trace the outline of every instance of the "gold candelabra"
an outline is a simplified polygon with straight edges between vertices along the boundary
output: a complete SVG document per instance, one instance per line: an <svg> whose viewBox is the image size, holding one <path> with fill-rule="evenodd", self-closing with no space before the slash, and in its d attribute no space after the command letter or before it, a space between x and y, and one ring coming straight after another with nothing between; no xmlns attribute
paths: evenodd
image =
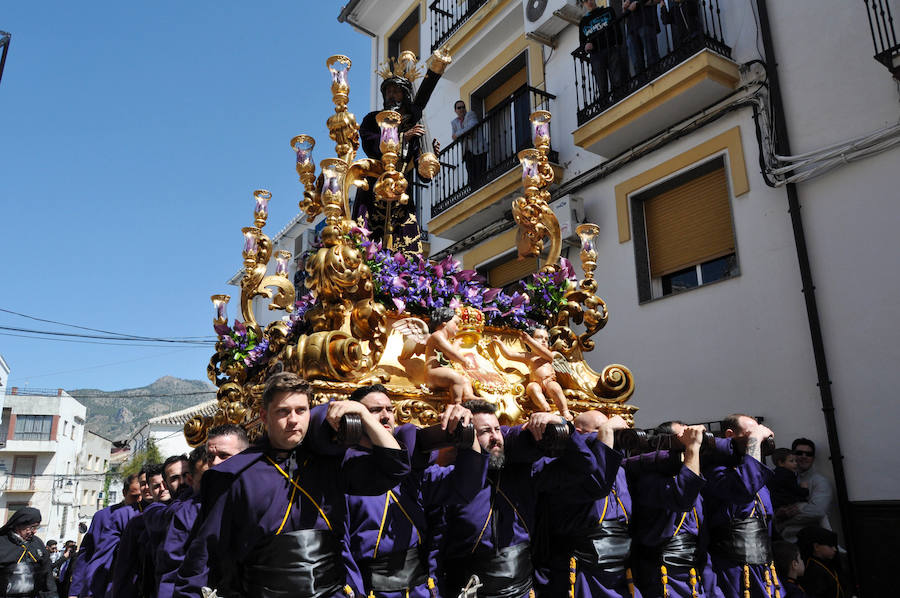
<svg viewBox="0 0 900 598"><path fill-rule="evenodd" d="M382 159L358 158L359 127L353 114L348 112L350 59L338 54L327 59L335 113L326 120L330 138L334 141L336 157L320 160L318 175L313 157L316 141L308 135L297 135L289 141L296 156L296 171L304 190L298 205L309 221L325 216L319 244L305 258L306 286L313 300L303 314L277 320L262 329L254 314L253 300L260 296L270 298L269 309L293 312L296 296L288 271L290 251L273 251L273 243L264 232L271 192L256 189L252 224L243 228L240 310L243 320L228 328L228 295L212 295L215 312L213 324L220 336L207 375L218 387L218 410L213 417L195 417L184 428L190 444L204 442L209 427L227 422L243 424L253 435L260 432L257 412L266 375L274 369L290 369L314 383L320 400L346 395L360 385L378 380L391 386L401 421L436 422L443 398L428 387L406 350L417 346L406 337L388 346L409 325L397 326L408 314L389 313L375 298L373 274L351 237L350 200L352 188L368 189L372 180L375 198L386 203L384 249L394 247L390 208L408 202L407 181L398 169L401 115L392 109L377 113ZM596 295L594 238L600 231L595 224L578 225L584 278L565 290L562 307L547 323L551 348L559 354L553 365L576 411L601 407L608 413L619 413L630 418L636 408L623 404L634 391L634 378L628 369L615 363L596 373L584 362L583 353L595 347L591 337L605 325L609 316L604 301ZM519 256L540 256L549 237L549 252L540 270L551 275L559 274L562 241L559 224L548 204L554 172L549 162L551 114L540 110L530 114L534 147L519 152L524 192L513 201ZM494 362L472 385L481 393L502 392L515 394L498 400L510 422L527 414L521 395L525 380ZM471 314L485 336L470 347L474 359L494 359L485 348L490 339L519 343L516 331L485 326L483 313L462 305L460 313ZM418 169L430 179L438 172L437 156L421 155ZM254 363L234 349L238 334L250 351L265 352L267 359ZM415 56L404 52L394 69L415 74ZM432 56L429 68L439 74L451 60L438 51ZM274 257L274 274L266 273ZM574 326L584 327L579 335Z"/></svg>

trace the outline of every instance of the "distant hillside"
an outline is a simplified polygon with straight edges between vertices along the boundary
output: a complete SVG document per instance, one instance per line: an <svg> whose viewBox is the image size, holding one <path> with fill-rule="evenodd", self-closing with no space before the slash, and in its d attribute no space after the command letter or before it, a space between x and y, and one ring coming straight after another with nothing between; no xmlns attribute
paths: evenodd
<svg viewBox="0 0 900 598"><path fill-rule="evenodd" d="M88 430L114 440L124 439L146 422L150 418L163 414L184 409L215 398L215 387L207 382L196 380L185 380L169 376L165 376L144 387L114 391L103 391L95 389L81 389L67 391L87 407L86 426Z"/></svg>

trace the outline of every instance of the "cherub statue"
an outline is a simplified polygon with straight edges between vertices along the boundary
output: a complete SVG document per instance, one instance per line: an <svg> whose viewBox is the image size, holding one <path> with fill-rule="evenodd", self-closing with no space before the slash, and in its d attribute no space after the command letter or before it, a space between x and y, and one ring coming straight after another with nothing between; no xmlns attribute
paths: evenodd
<svg viewBox="0 0 900 598"><path fill-rule="evenodd" d="M538 407L542 411L552 411L547 401L547 395L552 399L561 415L568 420L574 419L568 408L566 397L561 386L557 381L554 365L554 356L549 347L549 334L546 328L540 327L533 327L529 332L519 331L522 341L530 351L523 353L510 351L506 346L495 339L492 343L505 358L525 364L529 369L529 382L526 387L526 394Z"/></svg>
<svg viewBox="0 0 900 598"><path fill-rule="evenodd" d="M451 402L458 403L475 398L473 388L469 378L454 369L451 364L455 362L466 368L467 364L465 357L459 350L453 339L458 330L459 320L455 310L447 307L433 309L429 326L430 333L425 344L426 381L429 386L436 388L444 388L449 391Z"/></svg>

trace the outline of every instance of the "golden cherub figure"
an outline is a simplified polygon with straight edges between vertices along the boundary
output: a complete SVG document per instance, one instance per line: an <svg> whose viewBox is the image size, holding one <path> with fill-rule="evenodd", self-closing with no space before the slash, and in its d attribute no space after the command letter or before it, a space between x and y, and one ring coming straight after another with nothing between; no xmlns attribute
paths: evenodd
<svg viewBox="0 0 900 598"><path fill-rule="evenodd" d="M566 397L561 386L557 381L554 366L554 357L549 347L549 334L546 328L536 327L529 333L519 330L520 338L530 351L523 353L510 351L503 343L496 340L492 342L504 357L510 360L522 363L529 368L529 380L525 392L541 411L549 412L551 409L547 400L548 396L552 399L560 414L567 420L574 419L568 408Z"/></svg>

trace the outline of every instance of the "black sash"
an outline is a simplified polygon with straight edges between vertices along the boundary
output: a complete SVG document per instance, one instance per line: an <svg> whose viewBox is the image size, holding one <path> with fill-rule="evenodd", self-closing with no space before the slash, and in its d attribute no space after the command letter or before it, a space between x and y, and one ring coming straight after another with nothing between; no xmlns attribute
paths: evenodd
<svg viewBox="0 0 900 598"><path fill-rule="evenodd" d="M455 593L465 586L472 574L476 574L483 585L478 591L478 598L519 598L532 588L532 576L533 570L529 543L524 543L507 547L495 553L474 554L464 559L449 560L445 562L449 584Z"/></svg>
<svg viewBox="0 0 900 598"><path fill-rule="evenodd" d="M341 553L341 544L330 531L318 530L299 530L269 537L256 546L244 562L241 583L243 594L249 598L272 598L284 596L303 596L307 598L327 598L339 592L346 582L346 572Z"/></svg>
<svg viewBox="0 0 900 598"><path fill-rule="evenodd" d="M414 588L427 582L427 568L420 558L418 546L414 546L405 551L398 551L381 555L373 559L359 559L359 564L365 583L365 588L377 592L386 592L401 591Z"/></svg>
<svg viewBox="0 0 900 598"><path fill-rule="evenodd" d="M590 530L587 535L575 538L573 544L573 555L578 562L579 567L602 570L611 573L623 573L627 567L627 562L631 553L631 539L626 525L617 519L601 521L599 526Z"/></svg>
<svg viewBox="0 0 900 598"><path fill-rule="evenodd" d="M712 542L710 548L710 552L717 556L726 558L735 562L743 564L767 564L771 562L771 551L769 531L764 520L759 517L754 516L744 519L732 520L726 525L712 529Z"/></svg>
<svg viewBox="0 0 900 598"><path fill-rule="evenodd" d="M663 544L659 547L660 555L660 563L670 568L679 569L699 568L699 562L697 546L697 536L691 533L680 533L670 538Z"/></svg>

